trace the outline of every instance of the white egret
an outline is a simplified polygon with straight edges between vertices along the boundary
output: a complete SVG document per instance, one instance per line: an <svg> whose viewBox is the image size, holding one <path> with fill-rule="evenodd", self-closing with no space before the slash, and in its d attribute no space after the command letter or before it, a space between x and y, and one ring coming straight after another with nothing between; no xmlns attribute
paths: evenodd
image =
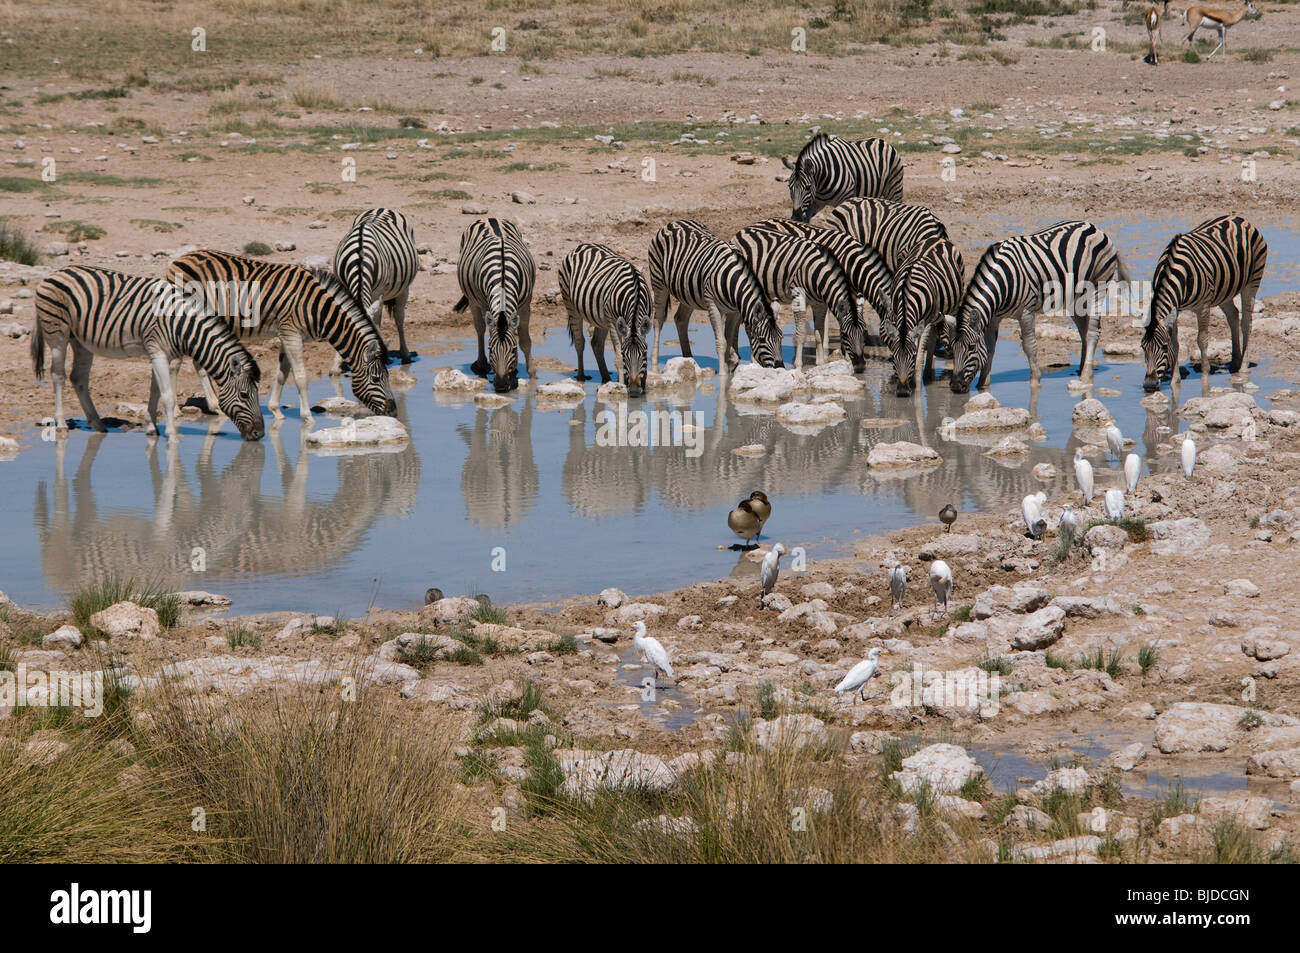
<svg viewBox="0 0 1300 953"><path fill-rule="evenodd" d="M1037 539L1041 537L1046 528L1046 523L1043 515L1042 504L1039 498L1040 494L1032 494L1024 497L1022 501L1022 515L1029 534L1032 538Z"/></svg>
<svg viewBox="0 0 1300 953"><path fill-rule="evenodd" d="M901 608L908 583L908 569L899 563L891 569L889 575L889 587L895 609Z"/></svg>
<svg viewBox="0 0 1300 953"><path fill-rule="evenodd" d="M1135 453L1130 453L1125 457L1124 466L1125 483L1128 492L1135 492L1139 480L1141 465L1140 457Z"/></svg>
<svg viewBox="0 0 1300 953"><path fill-rule="evenodd" d="M1058 522L1058 537L1068 539L1072 542L1077 535L1078 531L1078 522L1077 518L1073 512L1071 506L1067 504L1064 507Z"/></svg>
<svg viewBox="0 0 1300 953"><path fill-rule="evenodd" d="M1124 443L1122 432L1114 423L1108 425L1105 431L1105 438L1110 452L1118 462L1123 451Z"/></svg>
<svg viewBox="0 0 1300 953"><path fill-rule="evenodd" d="M949 503L944 506L939 512L938 517L940 522L944 524L946 533L950 532L952 524L956 521L958 513L953 504Z"/></svg>
<svg viewBox="0 0 1300 953"><path fill-rule="evenodd" d="M1084 505L1090 504L1093 494L1093 469L1090 462L1083 455L1083 450L1080 448L1075 451L1074 468L1077 481L1082 494Z"/></svg>
<svg viewBox="0 0 1300 953"><path fill-rule="evenodd" d="M1106 491L1104 499L1104 510L1107 517L1113 520L1118 520L1122 518L1124 511L1125 499L1123 491L1118 489L1110 489Z"/></svg>
<svg viewBox="0 0 1300 953"><path fill-rule="evenodd" d="M1182 443L1181 452L1182 469L1186 477L1190 478L1193 473L1196 461L1197 453L1197 445L1188 433Z"/></svg>
<svg viewBox="0 0 1300 953"><path fill-rule="evenodd" d="M854 666L834 689L837 693L857 691L861 700L865 701L865 689L871 678L878 674L878 658L883 650L879 647L873 647L868 653L868 658Z"/></svg>
<svg viewBox="0 0 1300 953"><path fill-rule="evenodd" d="M951 570L943 560L936 560L930 565L929 577L936 599L936 604L946 612L949 598L953 589L953 575Z"/></svg>
<svg viewBox="0 0 1300 953"><path fill-rule="evenodd" d="M634 646L642 655L647 662L653 666L656 672L656 679L660 671L668 678L675 678L667 652L658 640L646 635L646 627L644 621L638 621L631 624L635 632L634 637Z"/></svg>
<svg viewBox="0 0 1300 953"><path fill-rule="evenodd" d="M779 575L779 558L786 551L781 543L777 543L763 558L760 569L760 578L761 586L760 601L773 590Z"/></svg>

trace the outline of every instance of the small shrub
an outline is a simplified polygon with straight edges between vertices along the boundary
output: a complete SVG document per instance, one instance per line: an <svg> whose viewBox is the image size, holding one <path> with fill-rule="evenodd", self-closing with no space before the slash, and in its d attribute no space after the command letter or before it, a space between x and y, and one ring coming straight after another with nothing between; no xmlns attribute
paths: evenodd
<svg viewBox="0 0 1300 953"><path fill-rule="evenodd" d="M39 253L35 245L19 230L11 227L5 221L0 221L0 259L11 261L25 265L35 265L39 259Z"/></svg>
<svg viewBox="0 0 1300 953"><path fill-rule="evenodd" d="M274 249L269 245L260 241L252 241L243 246L243 253L248 256L257 257L270 255L274 253Z"/></svg>

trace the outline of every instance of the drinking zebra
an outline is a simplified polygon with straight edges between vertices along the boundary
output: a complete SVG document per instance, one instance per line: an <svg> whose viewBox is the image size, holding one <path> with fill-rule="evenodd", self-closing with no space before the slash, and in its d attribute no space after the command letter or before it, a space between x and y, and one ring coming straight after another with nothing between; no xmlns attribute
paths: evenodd
<svg viewBox="0 0 1300 953"><path fill-rule="evenodd" d="M858 304L859 315L864 302L876 312L879 327L883 327L885 321L892 311L891 297L892 275L876 250L841 231L774 217L755 224L752 228L767 228L815 242L827 248L836 258L847 274ZM854 325L841 325L841 350L853 362L855 373L865 370L865 348L870 342L866 321L862 319ZM823 338L822 348L829 350L829 328L825 321L826 306L813 302L814 326Z"/></svg>
<svg viewBox="0 0 1300 953"><path fill-rule="evenodd" d="M953 393L966 393L978 375L978 388L987 388L1000 322L1004 316L1015 314L1019 319L1022 347L1027 358L1033 383L1041 380L1034 329L1035 316L1047 309L1062 309L1074 320L1080 337L1081 352L1080 375L1085 383L1091 383L1100 331L1100 304L1108 283L1116 278L1127 283L1129 276L1115 246L1105 232L1089 222L1065 220L1030 234L994 243L985 250L959 304L953 347L953 372L949 381Z"/></svg>
<svg viewBox="0 0 1300 953"><path fill-rule="evenodd" d="M930 237L912 248L901 260L896 272L892 297L894 308L891 351L895 370L897 396L904 397L913 394L913 379L920 373L923 384L933 380L933 358L939 327L945 316L955 312L961 299L964 268L961 256L953 244L944 237Z"/></svg>
<svg viewBox="0 0 1300 953"><path fill-rule="evenodd" d="M641 396L645 384L647 366L646 337L650 322L652 302L648 282L631 262L604 245L584 243L566 256L559 269L558 282L567 313L570 339L577 351L577 379L586 380L583 363L585 321L591 324L591 342L603 383L611 381L604 355L605 337L611 337L617 371L630 396Z"/></svg>
<svg viewBox="0 0 1300 953"><path fill-rule="evenodd" d="M789 185L793 219L806 223L823 207L836 205L854 197L873 197L901 201L903 194L903 166L897 151L883 140L876 138L852 140L820 132L804 146L794 161L783 156L783 164L790 170Z"/></svg>
<svg viewBox="0 0 1300 953"><path fill-rule="evenodd" d="M303 342L325 340L350 367L352 389L357 399L375 414L392 415L397 407L390 387L381 338L357 300L336 276L326 269L311 270L298 265L272 263L218 251L200 250L177 257L168 266L166 278L187 294L204 301L210 313L217 314L242 341L280 338L279 364L268 402L275 420L284 419L280 394L291 373L298 390L301 420L308 424L312 419L307 391L309 381L303 356ZM341 396L339 360L328 373L337 395ZM200 378L211 406L211 386L200 367Z"/></svg>
<svg viewBox="0 0 1300 953"><path fill-rule="evenodd" d="M948 238L946 226L925 206L874 198L849 199L831 212L828 227L840 230L877 251L892 274L897 271L904 256L921 241L931 237Z"/></svg>
<svg viewBox="0 0 1300 953"><path fill-rule="evenodd" d="M457 312L471 311L478 340L478 357L471 367L475 374L486 377L491 368L495 392L503 393L518 387L518 349L522 347L529 379L533 378L529 324L531 300L535 279L535 263L516 225L512 221L489 218L474 221L462 234L457 275L463 296L453 309ZM488 335L488 353L484 349L485 328Z"/></svg>
<svg viewBox="0 0 1300 953"><path fill-rule="evenodd" d="M1191 310L1197 317L1202 376L1208 385L1210 366L1206 350L1209 344L1209 310L1219 306L1228 322L1233 351L1229 368L1232 375L1249 366L1246 357L1253 315L1253 304L1266 266L1267 244L1259 231L1242 217L1225 215L1203 222L1188 232L1175 235L1164 249L1156 265L1142 343L1145 360L1144 391L1159 391L1161 381L1170 379L1178 361L1177 315L1180 310ZM1241 311L1233 303L1233 297L1241 295Z"/></svg>
<svg viewBox="0 0 1300 953"><path fill-rule="evenodd" d="M258 400L259 368L252 356L222 322L208 315L200 303L169 282L91 267L71 266L51 273L38 286L30 353L36 379L43 379L45 347L48 339L51 355L56 429L66 429L62 400L66 351L70 343L74 354L70 378L90 426L101 433L107 430L93 405L88 382L95 355L117 358L147 355L153 368L148 411L148 433L156 433L157 402L162 399L168 438L178 435L175 379L183 356L189 356L216 384L215 400L247 440L259 440L265 432Z"/></svg>
<svg viewBox="0 0 1300 953"><path fill-rule="evenodd" d="M732 243L754 272L768 300L792 303L796 321L794 365L802 369L804 344L808 331L808 316L814 304L834 313L842 328L855 328L859 342L865 337L855 295L847 274L831 251L816 242L761 226L749 226L737 232ZM827 351L822 334L817 333L817 363L826 363Z"/></svg>
<svg viewBox="0 0 1300 953"><path fill-rule="evenodd" d="M721 374L728 374L740 361L735 349L740 321L744 323L754 360L763 367L782 367L781 333L776 324L775 317L754 272L734 248L721 241L702 224L689 220L678 220L661 227L652 238L648 254L650 283L655 304L655 336L651 367L657 370L660 338L671 298L677 299L678 307L674 317L683 356L692 357L688 334L690 316L695 310L706 309L715 334Z"/></svg>
<svg viewBox="0 0 1300 953"><path fill-rule="evenodd" d="M380 208L365 211L357 215L347 233L337 247L333 265L334 271L363 308L377 330L381 332L383 311L385 307L396 325L402 364L408 364L411 360L404 333L405 312L411 285L419 268L413 230L405 217L396 211Z"/></svg>

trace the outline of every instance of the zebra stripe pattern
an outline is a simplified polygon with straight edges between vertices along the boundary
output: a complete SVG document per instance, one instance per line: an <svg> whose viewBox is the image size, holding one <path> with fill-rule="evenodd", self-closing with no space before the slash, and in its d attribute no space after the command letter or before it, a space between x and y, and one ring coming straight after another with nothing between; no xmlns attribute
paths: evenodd
<svg viewBox="0 0 1300 953"><path fill-rule="evenodd" d="M829 227L837 229L876 250L891 273L896 273L904 257L919 243L930 238L948 238L947 228L926 206L872 198L849 199L831 213Z"/></svg>
<svg viewBox="0 0 1300 953"><path fill-rule="evenodd" d="M382 317L385 307L393 320L397 331L402 364L410 363L411 359L404 333L405 312L411 285L419 268L413 230L405 217L396 211L378 207L358 214L336 250L333 266L335 273L356 299L379 332L382 327Z"/></svg>
<svg viewBox="0 0 1300 953"><path fill-rule="evenodd" d="M588 243L578 246L565 257L558 274L559 287L567 312L570 339L577 351L577 378L586 381L583 364L584 322L591 323L591 345L599 367L602 382L610 382L610 376L604 359L604 346L607 335L611 338L619 379L628 389L629 396L640 396L646 383L647 361L646 337L651 319L652 300L648 282L630 261L604 245Z"/></svg>
<svg viewBox="0 0 1300 953"><path fill-rule="evenodd" d="M830 251L847 274L860 308L863 301L874 310L881 325L892 312L892 275L877 251L841 231L798 222L791 219L767 219L751 227L770 229L818 243ZM841 325L841 349L854 365L855 373L865 370L865 349L869 342L869 333L864 319L852 326ZM825 307L814 304L814 322L820 333L823 327ZM823 347L829 349L824 340Z"/></svg>
<svg viewBox="0 0 1300 953"><path fill-rule="evenodd" d="M679 303L674 317L683 356L692 357L689 339L689 318L695 310L707 310L714 331L721 373L729 373L739 362L736 346L740 322L744 323L754 361L764 367L782 367L781 335L769 303L754 272L734 248L721 241L701 223L681 219L663 226L653 237L648 252L650 284L655 304L655 336L651 367L658 368L660 336L671 298Z"/></svg>
<svg viewBox="0 0 1300 953"><path fill-rule="evenodd" d="M1108 283L1117 277L1126 282L1130 279L1115 246L1103 230L1085 221L1062 221L1034 233L994 243L985 250L964 293L958 312L953 345L953 372L949 381L953 393L966 393L978 375L978 388L987 388L1001 318L1014 313L1019 318L1022 346L1031 370L1031 381L1041 381L1034 330L1035 316L1046 309L1063 309L1074 320L1080 337L1081 351L1080 375L1085 382L1091 382L1100 328L1101 299Z"/></svg>
<svg viewBox="0 0 1300 953"><path fill-rule="evenodd" d="M919 373L924 359L923 384L933 380L933 358L939 330L945 315L955 313L961 299L964 268L961 255L947 238L932 237L917 245L903 257L896 272L893 293L894 313L891 350L895 371L897 396L903 397L912 395L915 376Z"/></svg>
<svg viewBox="0 0 1300 953"><path fill-rule="evenodd" d="M857 328L857 338L862 339L862 324L855 295L847 274L828 248L803 238L760 226L751 226L738 231L732 242L754 272L768 299L791 303L796 310L795 367L802 368L804 344L808 327L807 315L811 305L818 304L834 313L842 328ZM817 338L817 363L825 363L827 356L821 334Z"/></svg>
<svg viewBox="0 0 1300 953"><path fill-rule="evenodd" d="M1209 343L1209 310L1215 306L1221 309L1228 323L1233 348L1229 370L1233 375L1248 367L1246 356L1253 316L1253 305L1267 262L1267 245L1261 233L1242 217L1225 215L1203 222L1190 231L1173 236L1156 264L1142 345L1146 367L1144 390L1150 393L1159 389L1161 380L1169 380L1178 362L1177 314L1181 310L1192 310L1197 318L1203 378L1208 382L1210 366L1205 354ZM1241 311L1233 304L1233 297L1241 295Z"/></svg>
<svg viewBox="0 0 1300 953"><path fill-rule="evenodd" d="M208 315L200 302L188 297L173 284L154 278L140 277L92 267L72 266L53 272L40 283L36 295L36 316L29 353L37 381L43 378L45 346L49 341L55 404L55 427L66 429L62 400L66 351L70 343L74 354L71 379L89 425L101 433L106 429L93 404L89 389L90 372L95 355L116 358L148 355L153 371L148 414L148 431L154 434L159 398L163 401L169 438L176 435L175 379L182 358L187 355L216 382L216 400L247 441L261 439L264 429L258 399L259 369L252 356L222 322Z"/></svg>
<svg viewBox="0 0 1300 953"><path fill-rule="evenodd" d="M790 171L789 188L792 206L791 218L807 223L822 207L833 206L855 197L876 197L901 202L903 195L903 164L896 150L883 140L876 138L857 140L843 139L830 134L822 133L812 137L793 162L783 156L783 162Z"/></svg>
<svg viewBox="0 0 1300 953"><path fill-rule="evenodd" d="M241 340L260 340L278 336L281 344L278 371L269 397L270 409L277 420L284 418L280 403L281 390L291 373L298 388L301 420L312 420L307 392L308 379L302 350L304 341L326 340L350 367L353 393L372 413L390 415L396 410L379 335L357 300L334 274L325 269L311 270L294 264L278 264L211 250L201 250L178 257L169 264L166 277L189 294L201 295L210 312L220 316ZM341 395L338 361L329 374L337 395Z"/></svg>
<svg viewBox="0 0 1300 953"><path fill-rule="evenodd" d="M460 312L470 308L478 340L478 356L471 368L478 376L486 376L491 368L495 392L503 393L518 387L518 348L523 348L528 376L532 378L529 321L535 277L535 263L516 226L512 221L489 218L475 221L462 234L457 275L463 295L453 310ZM485 328L488 336L488 355L484 350Z"/></svg>

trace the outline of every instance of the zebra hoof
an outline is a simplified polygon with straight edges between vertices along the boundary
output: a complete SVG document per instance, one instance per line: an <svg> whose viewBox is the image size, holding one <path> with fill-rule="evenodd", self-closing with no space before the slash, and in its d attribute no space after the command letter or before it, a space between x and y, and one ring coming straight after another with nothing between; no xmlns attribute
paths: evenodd
<svg viewBox="0 0 1300 953"><path fill-rule="evenodd" d="M470 365L470 370L476 375L482 377L487 377L489 368L486 362L477 361Z"/></svg>

